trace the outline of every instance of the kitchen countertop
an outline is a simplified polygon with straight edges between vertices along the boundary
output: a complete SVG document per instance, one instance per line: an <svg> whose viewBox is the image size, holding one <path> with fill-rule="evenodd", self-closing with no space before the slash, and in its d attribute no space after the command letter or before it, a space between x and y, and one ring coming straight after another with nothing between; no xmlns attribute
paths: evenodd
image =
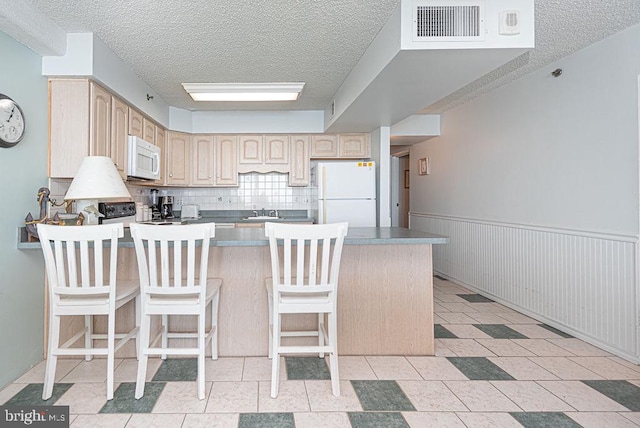
<svg viewBox="0 0 640 428"><path fill-rule="evenodd" d="M393 227L388 228L368 227L351 227L345 239L345 245L380 245L407 244L411 245L422 244L445 244L450 242L448 237L428 233L410 229ZM211 246L268 246L268 241L264 234L264 228L233 228L216 230L216 235L211 242ZM40 242L26 242L26 233L23 228L19 228L17 249L41 249ZM134 246L129 230L125 228L125 236L119 242L119 247L125 248Z"/></svg>

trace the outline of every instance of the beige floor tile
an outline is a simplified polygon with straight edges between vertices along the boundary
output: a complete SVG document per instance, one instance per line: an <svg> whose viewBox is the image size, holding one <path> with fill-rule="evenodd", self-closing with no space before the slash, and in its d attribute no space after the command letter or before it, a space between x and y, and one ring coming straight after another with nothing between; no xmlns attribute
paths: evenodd
<svg viewBox="0 0 640 428"><path fill-rule="evenodd" d="M106 369L107 365L107 360L104 358L95 358L88 362L83 360L65 376L61 380L61 382L68 383L91 382L89 383L101 382L105 382L107 375ZM114 364L116 370L122 361L121 359L115 359Z"/></svg>
<svg viewBox="0 0 640 428"><path fill-rule="evenodd" d="M514 311L512 312L501 312L500 315L503 319L504 318L509 321L510 324L534 324L538 322L538 321L534 319L520 313Z"/></svg>
<svg viewBox="0 0 640 428"><path fill-rule="evenodd" d="M468 409L472 411L491 412L517 412L522 410L519 407L503 394L489 382L485 381L444 381L445 385L459 398Z"/></svg>
<svg viewBox="0 0 640 428"><path fill-rule="evenodd" d="M437 314L449 324L472 324L477 322L468 315L463 313L445 312Z"/></svg>
<svg viewBox="0 0 640 428"><path fill-rule="evenodd" d="M572 353L577 356L613 356L606 351L605 351L583 341L579 339L573 338L562 338L560 339L549 339L548 341Z"/></svg>
<svg viewBox="0 0 640 428"><path fill-rule="evenodd" d="M441 339L445 346L457 356L464 357L496 356L495 354L473 339Z"/></svg>
<svg viewBox="0 0 640 428"><path fill-rule="evenodd" d="M131 414L90 414L88 415L77 415L70 424L70 428L124 428L131 417Z"/></svg>
<svg viewBox="0 0 640 428"><path fill-rule="evenodd" d="M272 360L266 357L248 357L244 359L244 365L242 377L242 381L266 381L271 379L272 364ZM280 380L286 379L286 368L284 357L281 357L280 368Z"/></svg>
<svg viewBox="0 0 640 428"><path fill-rule="evenodd" d="M536 355L509 339L476 339L476 341L498 356L507 357L523 357Z"/></svg>
<svg viewBox="0 0 640 428"><path fill-rule="evenodd" d="M507 413L479 412L472 413L457 413L456 415L464 422L467 427L480 428L522 428L522 425L515 420L512 416Z"/></svg>
<svg viewBox="0 0 640 428"><path fill-rule="evenodd" d="M475 312L477 313L469 313L468 316L474 320L471 324L505 324L509 322L506 319L501 317L499 314L493 313Z"/></svg>
<svg viewBox="0 0 640 428"><path fill-rule="evenodd" d="M137 414L133 414L125 428L138 428L161 427L181 427L185 419L186 414L152 414L154 413L146 414L139 413Z"/></svg>
<svg viewBox="0 0 640 428"><path fill-rule="evenodd" d="M343 380L375 380L377 378L371 367L364 356L338 356L339 377Z"/></svg>
<svg viewBox="0 0 640 428"><path fill-rule="evenodd" d="M115 371L114 378L116 382L136 382L137 376L138 361L134 358L129 359L124 359L118 366ZM148 360L146 376L145 377L146 381L151 381L151 380L163 362L160 358L149 358Z"/></svg>
<svg viewBox="0 0 640 428"><path fill-rule="evenodd" d="M366 359L372 368L378 379L385 380L421 380L423 379L404 356L368 356Z"/></svg>
<svg viewBox="0 0 640 428"><path fill-rule="evenodd" d="M205 411L208 413L254 413L258 411L258 382L254 381L246 382L213 382L208 402Z"/></svg>
<svg viewBox="0 0 640 428"><path fill-rule="evenodd" d="M633 422L637 425L640 426L640 412L622 412L618 414Z"/></svg>
<svg viewBox="0 0 640 428"><path fill-rule="evenodd" d="M340 397L335 397L332 392L331 381L327 380L306 380L305 384L310 406L311 412L321 412L332 411L337 412L362 411L362 407L358 398L350 382L348 381L340 381Z"/></svg>
<svg viewBox="0 0 640 428"><path fill-rule="evenodd" d="M70 414L93 414L98 413L101 408L107 403L106 390L106 382L100 383L77 383L72 386L56 401L55 405L64 406L69 406ZM117 388L119 384L114 384L114 392Z"/></svg>
<svg viewBox="0 0 640 428"><path fill-rule="evenodd" d="M606 357L632 370L636 371L640 373L640 365L636 364L633 363L622 358L616 356L612 356L610 357Z"/></svg>
<svg viewBox="0 0 640 428"><path fill-rule="evenodd" d="M530 360L561 379L566 380L598 380L603 379L601 376L570 360L564 357L530 357Z"/></svg>
<svg viewBox="0 0 640 428"><path fill-rule="evenodd" d="M476 312L478 311L474 309L472 305L466 303L454 302L444 302L440 304L440 305L447 309L449 312L453 312L468 313Z"/></svg>
<svg viewBox="0 0 640 428"><path fill-rule="evenodd" d="M533 381L492 381L491 383L498 389L526 412L561 412L574 410L572 407Z"/></svg>
<svg viewBox="0 0 640 428"><path fill-rule="evenodd" d="M271 398L270 394L271 388L270 382L259 382L258 409L259 412L309 412L310 408L305 386L304 381L280 381L279 388L279 392L277 398Z"/></svg>
<svg viewBox="0 0 640 428"><path fill-rule="evenodd" d="M492 302L487 302L485 303L481 302L476 303L472 303L470 304L476 312L489 313L512 312L512 310L498 303Z"/></svg>
<svg viewBox="0 0 640 428"><path fill-rule="evenodd" d="M31 383L43 383L46 369L46 360L39 363L28 371L14 382L26 384ZM79 364L83 360L79 359L65 359L59 358L57 362L56 369L55 382L58 382Z"/></svg>
<svg viewBox="0 0 640 428"><path fill-rule="evenodd" d="M614 361L606 357L567 357L572 361L607 379L616 380L621 380L640 379L640 373Z"/></svg>
<svg viewBox="0 0 640 428"><path fill-rule="evenodd" d="M467 408L442 381L397 381L398 384L417 410L417 411L436 412L465 411Z"/></svg>
<svg viewBox="0 0 640 428"><path fill-rule="evenodd" d="M437 314L434 314L434 323L437 324L445 324L447 321L442 318Z"/></svg>
<svg viewBox="0 0 640 428"><path fill-rule="evenodd" d="M523 357L489 357L488 359L506 371L517 380L559 380L559 378L548 371L544 369L527 358Z"/></svg>
<svg viewBox="0 0 640 428"><path fill-rule="evenodd" d="M576 356L573 353L563 348L552 343L546 339L512 339L513 342L527 349L536 355L544 357L545 356L555 357L566 356Z"/></svg>
<svg viewBox="0 0 640 428"><path fill-rule="evenodd" d="M556 339L563 337L546 329L536 324L508 324L507 326L512 329L526 336L531 339Z"/></svg>
<svg viewBox="0 0 640 428"><path fill-rule="evenodd" d="M207 381L241 381L242 379L245 359L240 357L241 358L219 358L218 360L214 360L207 358L205 362L205 376Z"/></svg>
<svg viewBox="0 0 640 428"><path fill-rule="evenodd" d="M629 382L639 387L640 387L640 380L629 380Z"/></svg>
<svg viewBox="0 0 640 428"><path fill-rule="evenodd" d="M454 334L459 338L463 339L467 338L474 339L483 338L487 339L492 337L472 325L462 324L447 324L442 326Z"/></svg>
<svg viewBox="0 0 640 428"><path fill-rule="evenodd" d="M444 427L449 428L466 428L465 424L453 413L441 412L402 412L402 414L410 428L440 428Z"/></svg>
<svg viewBox="0 0 640 428"><path fill-rule="evenodd" d="M573 419L584 428L600 428L604 427L627 428L637 428L638 425L620 414L613 412L566 412L566 415Z"/></svg>
<svg viewBox="0 0 640 428"><path fill-rule="evenodd" d="M445 342L443 342L443 339L435 339L434 343L435 351L435 356L441 357L452 356L456 356L456 354L447 347Z"/></svg>
<svg viewBox="0 0 640 428"><path fill-rule="evenodd" d="M181 427L182 428L238 428L239 414L221 414L187 414Z"/></svg>
<svg viewBox="0 0 640 428"><path fill-rule="evenodd" d="M441 303L464 303L467 301L466 300L458 296L454 293L443 293L438 296Z"/></svg>
<svg viewBox="0 0 640 428"><path fill-rule="evenodd" d="M0 391L0 405L2 405L28 385L25 384L12 383L8 385Z"/></svg>
<svg viewBox="0 0 640 428"><path fill-rule="evenodd" d="M325 412L319 413L299 412L294 414L294 420L296 427L313 428L352 428L347 413L341 412Z"/></svg>
<svg viewBox="0 0 640 428"><path fill-rule="evenodd" d="M434 302L434 313L437 314L444 312L452 312L441 303Z"/></svg>
<svg viewBox="0 0 640 428"><path fill-rule="evenodd" d="M540 381L537 383L579 411L624 411L628 409L583 383L578 381Z"/></svg>
<svg viewBox="0 0 640 428"><path fill-rule="evenodd" d="M445 358L439 357L420 357L408 356L407 359L411 365L415 368L423 379L428 380L466 380L469 379Z"/></svg>
<svg viewBox="0 0 640 428"><path fill-rule="evenodd" d="M211 389L211 382L205 382L205 399L201 400L198 399L198 389L196 380L189 382L166 382L166 383L152 411L154 413L200 413L204 412Z"/></svg>

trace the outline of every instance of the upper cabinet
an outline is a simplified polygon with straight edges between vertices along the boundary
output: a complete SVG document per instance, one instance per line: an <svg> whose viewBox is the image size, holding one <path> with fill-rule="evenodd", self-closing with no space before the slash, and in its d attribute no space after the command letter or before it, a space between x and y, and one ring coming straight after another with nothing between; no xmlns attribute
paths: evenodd
<svg viewBox="0 0 640 428"><path fill-rule="evenodd" d="M308 186L310 179L310 136L302 135L291 136L290 145L290 159L289 186Z"/></svg>
<svg viewBox="0 0 640 428"><path fill-rule="evenodd" d="M129 135L136 136L140 138L144 138L143 116L140 112L133 108L129 108L129 129L128 131Z"/></svg>
<svg viewBox="0 0 640 428"><path fill-rule="evenodd" d="M156 125L150 120L145 117L143 117L143 134L142 138L146 141L151 143L157 145L155 142L156 130Z"/></svg>
<svg viewBox="0 0 640 428"><path fill-rule="evenodd" d="M285 173L289 172L289 158L290 154L289 141L289 135L240 135L238 138L238 171L242 173L253 172L280 172Z"/></svg>
<svg viewBox="0 0 640 428"><path fill-rule="evenodd" d="M238 186L238 160L237 156L238 148L238 140L237 136L219 135L214 137L214 150L215 172L215 178L214 185L222 187L227 186Z"/></svg>
<svg viewBox="0 0 640 428"><path fill-rule="evenodd" d="M97 156L110 156L110 148L111 142L110 138L111 128L111 94L107 91L91 81L90 86L90 98L91 102L90 113L90 139L92 143L90 153Z"/></svg>
<svg viewBox="0 0 640 428"><path fill-rule="evenodd" d="M192 155L191 168L191 184L197 186L213 186L214 182L214 137L211 135L192 135L191 150Z"/></svg>
<svg viewBox="0 0 640 428"><path fill-rule="evenodd" d="M110 156L122 178L126 180L127 172L128 116L129 110L127 104L115 96L111 96L111 109Z"/></svg>
<svg viewBox="0 0 640 428"><path fill-rule="evenodd" d="M287 135L266 135L264 138L264 161L266 164L277 165L289 165L290 145L290 137Z"/></svg>
<svg viewBox="0 0 640 428"><path fill-rule="evenodd" d="M312 136L311 147L311 158L326 159L362 159L370 157L370 146L368 134L340 134L336 135L316 135Z"/></svg>
<svg viewBox="0 0 640 428"><path fill-rule="evenodd" d="M170 131L167 132L166 153L166 172L165 183L168 185L173 185L188 186L190 183L190 176L191 170L190 157L190 134L180 132Z"/></svg>

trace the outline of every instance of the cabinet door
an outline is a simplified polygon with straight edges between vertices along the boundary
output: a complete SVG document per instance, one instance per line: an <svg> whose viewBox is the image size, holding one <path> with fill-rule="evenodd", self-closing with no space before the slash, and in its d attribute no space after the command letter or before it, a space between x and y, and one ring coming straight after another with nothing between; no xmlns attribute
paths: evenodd
<svg viewBox="0 0 640 428"><path fill-rule="evenodd" d="M237 161L238 145L238 140L236 136L215 136L215 186L238 186L238 165Z"/></svg>
<svg viewBox="0 0 640 428"><path fill-rule="evenodd" d="M90 97L91 101L90 114L90 132L91 154L98 156L111 156L110 150L111 142L110 138L111 126L111 94L100 86L92 82L90 85Z"/></svg>
<svg viewBox="0 0 640 428"><path fill-rule="evenodd" d="M288 165L289 163L290 145L289 136L285 135L268 135L264 137L264 164L271 164Z"/></svg>
<svg viewBox="0 0 640 428"><path fill-rule="evenodd" d="M310 136L291 136L291 159L289 177L289 186L309 186L310 157L309 149L310 145Z"/></svg>
<svg viewBox="0 0 640 428"><path fill-rule="evenodd" d="M192 168L192 173L191 184L197 186L212 186L214 183L213 171L214 151L214 140L212 135L194 135L192 138L192 160L191 164Z"/></svg>
<svg viewBox="0 0 640 428"><path fill-rule="evenodd" d="M142 138L144 137L143 124L143 115L138 111L132 108L129 108L129 129L128 131L129 135L138 136L136 137Z"/></svg>
<svg viewBox="0 0 640 428"><path fill-rule="evenodd" d="M127 176L127 163L128 111L128 107L123 101L116 97L112 96L111 99L111 134L110 155L118 171L125 180Z"/></svg>
<svg viewBox="0 0 640 428"><path fill-rule="evenodd" d="M263 144L264 140L263 136L259 135L257 136L239 136L239 157L238 162L241 164L263 164Z"/></svg>
<svg viewBox="0 0 640 428"><path fill-rule="evenodd" d="M337 157L338 153L337 144L337 135L313 135L311 143L311 158L326 158Z"/></svg>
<svg viewBox="0 0 640 428"><path fill-rule="evenodd" d="M170 131L167 134L167 154L166 158L167 166L167 174L166 181L167 185L179 185L188 186L190 175L190 134Z"/></svg>
<svg viewBox="0 0 640 428"><path fill-rule="evenodd" d="M155 139L155 145L160 148L160 157L161 161L159 179L154 181L154 183L159 184L163 184L166 176L166 133L165 129L157 125L155 129L156 130Z"/></svg>
<svg viewBox="0 0 640 428"><path fill-rule="evenodd" d="M368 134L341 134L339 137L339 157L344 158L366 158L370 157L370 151Z"/></svg>
<svg viewBox="0 0 640 428"><path fill-rule="evenodd" d="M155 131L156 126L155 124L145 117L143 117L143 139L153 144L157 144L155 142L156 129Z"/></svg>

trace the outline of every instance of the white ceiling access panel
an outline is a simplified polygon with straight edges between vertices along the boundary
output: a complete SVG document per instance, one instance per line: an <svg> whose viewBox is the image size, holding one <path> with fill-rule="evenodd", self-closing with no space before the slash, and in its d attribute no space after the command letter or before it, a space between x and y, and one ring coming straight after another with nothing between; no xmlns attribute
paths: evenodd
<svg viewBox="0 0 640 428"><path fill-rule="evenodd" d="M429 106L495 69L535 47L534 0L402 0L390 18L338 90L333 100L325 110L325 127L327 132L369 132L382 126L390 126Z"/></svg>

